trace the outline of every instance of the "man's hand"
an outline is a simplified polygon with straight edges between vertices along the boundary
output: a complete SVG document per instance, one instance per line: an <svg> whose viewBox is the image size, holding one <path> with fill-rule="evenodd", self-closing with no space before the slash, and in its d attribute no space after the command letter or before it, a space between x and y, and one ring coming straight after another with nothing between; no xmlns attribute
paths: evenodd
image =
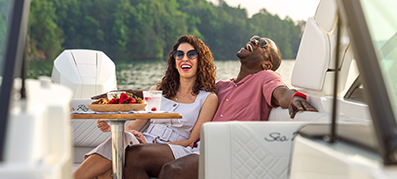
<svg viewBox="0 0 397 179"><path fill-rule="evenodd" d="M318 112L316 108L314 107L307 101L302 97L298 96L294 96L289 104L289 108L288 106L290 117L293 118L294 118L297 112L302 111L307 111Z"/></svg>

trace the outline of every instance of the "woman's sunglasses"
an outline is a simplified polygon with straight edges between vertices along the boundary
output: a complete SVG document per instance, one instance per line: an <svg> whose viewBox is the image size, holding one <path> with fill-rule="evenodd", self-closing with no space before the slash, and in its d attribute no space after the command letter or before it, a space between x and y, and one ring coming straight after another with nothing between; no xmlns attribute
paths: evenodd
<svg viewBox="0 0 397 179"><path fill-rule="evenodd" d="M271 59L272 64L273 62L273 60L270 49L269 50L269 46L267 42L263 40L264 41L260 41L260 37L258 36L252 36L254 37L250 38L250 41L254 40L258 41L258 46L262 48L268 47L267 48L268 53L269 51L269 55Z"/></svg>
<svg viewBox="0 0 397 179"><path fill-rule="evenodd" d="M197 58L198 56L198 51L194 49L195 50L191 50L186 53L187 57L191 60L193 60ZM184 55L184 52L180 50L175 50L174 52L173 50L173 55L176 60L180 60L183 59Z"/></svg>

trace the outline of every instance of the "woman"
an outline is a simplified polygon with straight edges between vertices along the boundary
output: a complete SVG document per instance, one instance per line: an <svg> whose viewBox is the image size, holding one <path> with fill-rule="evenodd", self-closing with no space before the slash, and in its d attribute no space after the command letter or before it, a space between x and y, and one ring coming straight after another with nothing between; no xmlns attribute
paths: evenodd
<svg viewBox="0 0 397 179"><path fill-rule="evenodd" d="M161 111L171 111L181 113L183 117L182 119L160 119L150 120L150 124L147 130L143 133L137 132L144 127L148 120L137 120L133 121L125 128L124 143L130 145L141 143L160 143L187 146L199 137L200 128L204 122L211 121L218 105L218 98L214 93L216 89L215 82L215 66L213 62L212 54L207 46L199 39L193 36L181 36L169 54L168 62L166 71L162 81L151 89L163 90L163 96L161 106ZM109 139L87 154L85 160L74 172L75 179L84 178L92 178L98 176L106 178L111 178L111 140ZM98 128L104 132L110 132L110 127L106 122L98 121Z"/></svg>

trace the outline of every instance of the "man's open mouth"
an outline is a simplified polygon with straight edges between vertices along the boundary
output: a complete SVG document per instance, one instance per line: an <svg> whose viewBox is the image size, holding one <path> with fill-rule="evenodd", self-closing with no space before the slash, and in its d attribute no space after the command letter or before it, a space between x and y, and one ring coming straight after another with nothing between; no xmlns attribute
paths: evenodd
<svg viewBox="0 0 397 179"><path fill-rule="evenodd" d="M190 69L193 68L189 65L183 65L182 64L181 69Z"/></svg>
<svg viewBox="0 0 397 179"><path fill-rule="evenodd" d="M244 48L245 49L249 51L250 52L254 51L253 50L253 49L252 45L248 43Z"/></svg>

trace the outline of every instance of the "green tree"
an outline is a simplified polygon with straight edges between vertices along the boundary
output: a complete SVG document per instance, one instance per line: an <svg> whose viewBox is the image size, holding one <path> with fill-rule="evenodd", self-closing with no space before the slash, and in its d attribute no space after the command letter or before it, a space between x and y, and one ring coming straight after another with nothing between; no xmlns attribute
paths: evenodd
<svg viewBox="0 0 397 179"><path fill-rule="evenodd" d="M80 6L80 1L78 0L49 0L52 1L56 9L56 16L58 17L56 22L59 27L63 30L63 36L65 40L63 44L63 47L67 49L74 48L81 48L81 42L83 38L82 34L80 33L82 29L81 28L82 12Z"/></svg>
<svg viewBox="0 0 397 179"><path fill-rule="evenodd" d="M248 18L246 9L239 7L232 7L224 3L216 6L204 0L87 0L83 1L75 0L32 0L31 32L30 36L34 54L41 51L45 52L47 59L52 59L46 54L59 53L59 43L61 48L74 49L78 48L100 50L109 55L112 60L159 59L166 59L171 48L179 36L188 34L198 36L209 46L216 60L236 59L235 54L248 40L253 34L273 39L280 47L283 58L295 58L302 32L302 22L295 23L288 17L281 19L276 15L271 15L265 8L250 18ZM37 34L44 30L49 35L40 38ZM53 47L48 46L49 42L56 45ZM45 25L49 27L40 27Z"/></svg>
<svg viewBox="0 0 397 179"><path fill-rule="evenodd" d="M29 47L30 57L34 59L53 59L63 50L62 45L64 40L62 36L62 30L58 26L56 22L57 17L55 14L55 9L52 2L45 0L32 0L30 8L29 25Z"/></svg>

